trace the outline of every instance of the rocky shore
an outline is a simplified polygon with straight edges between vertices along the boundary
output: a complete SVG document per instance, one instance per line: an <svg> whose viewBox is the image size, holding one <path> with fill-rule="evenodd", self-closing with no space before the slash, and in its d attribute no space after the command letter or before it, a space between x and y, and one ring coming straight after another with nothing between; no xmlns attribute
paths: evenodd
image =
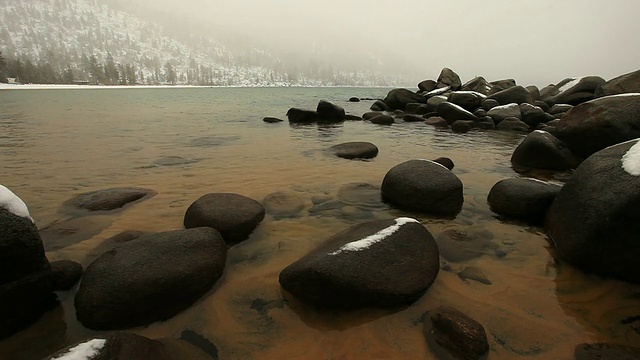
<svg viewBox="0 0 640 360"><path fill-rule="evenodd" d="M636 241L640 227L640 71L606 81L599 77L568 78L547 87L522 86L510 79L489 82L480 76L463 83L455 72L445 67L436 79L419 82L418 90L392 89L383 100L352 98L348 101L371 101L371 113L352 115L333 103L321 100L315 110L292 108L285 114L292 127L363 120L381 128L419 122L447 130L453 137L472 132L510 131L527 134L513 150L511 164L522 176L496 182L485 199L496 216L544 229L557 262L570 264L583 272L640 285L640 242ZM0 339L26 328L52 309L60 292L73 294L76 318L88 329L106 332L54 353L46 359L218 359L214 346L200 334L184 333L180 339L152 339L123 331L172 318L212 293L228 268L227 253L259 229L265 216L294 220L306 207L297 195L276 191L260 201L234 193L206 193L184 210L184 228L158 233L127 232L110 239L86 255L85 264L66 260L49 262L44 251L64 248L81 236L92 237L82 220L88 214L112 214L152 198L157 191L139 187L106 189L79 194L65 202L60 211L73 217L65 223L38 230L26 205L12 190L0 185ZM446 222L458 216L465 202L463 181L452 171L456 159L407 159L388 170L380 184L351 184L340 189L337 199L314 198L309 214L331 211L358 221L356 225L334 234L302 258L282 268L278 277L286 307L288 296L314 308L345 313L380 308L393 312L409 307L428 292L448 263L474 257L487 242L468 233L454 232L435 234L412 213ZM491 358L491 329L453 307L426 308L421 319L425 341L436 358L474 359ZM575 344L575 359L619 358L640 359L640 348L610 344ZM374 159L380 150L374 143L357 141L327 147L327 154L358 163ZM569 173L566 183L548 182L524 176L534 170ZM457 275L490 286L492 282L477 268L469 267ZM372 221L365 213L381 207L391 208L400 216ZM282 119L267 117L264 126L281 126Z"/></svg>

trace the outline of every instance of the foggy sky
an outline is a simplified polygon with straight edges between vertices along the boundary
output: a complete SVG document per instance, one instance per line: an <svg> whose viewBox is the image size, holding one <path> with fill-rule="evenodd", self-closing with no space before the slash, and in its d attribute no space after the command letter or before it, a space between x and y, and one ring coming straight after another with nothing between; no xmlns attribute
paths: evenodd
<svg viewBox="0 0 640 360"><path fill-rule="evenodd" d="M447 66L456 71L464 82L478 75L490 80L514 77L519 84L543 86L569 77L598 75L607 79L640 69L640 42L636 38L640 32L640 1L636 0L483 0L380 0L376 1L354 0L272 0L268 1L246 0L135 0L152 1L154 5L185 13L213 24L225 31L242 33L277 47L287 48L293 51L311 53L314 49L331 50L336 64L345 61L357 64L372 56L392 65L400 73L411 74L416 81L437 77L441 68Z"/></svg>

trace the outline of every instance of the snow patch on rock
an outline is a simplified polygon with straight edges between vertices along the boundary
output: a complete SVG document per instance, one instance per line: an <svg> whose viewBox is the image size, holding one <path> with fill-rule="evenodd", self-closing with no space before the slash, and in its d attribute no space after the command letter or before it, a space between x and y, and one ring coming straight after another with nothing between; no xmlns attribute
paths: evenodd
<svg viewBox="0 0 640 360"><path fill-rule="evenodd" d="M68 353L52 359L50 360L88 360L98 355L100 351L106 343L106 339L95 339L82 343L70 349L69 349Z"/></svg>
<svg viewBox="0 0 640 360"><path fill-rule="evenodd" d="M631 147L625 154L622 158L622 167L624 171L631 175L636 176L640 176L640 141L636 140L636 144Z"/></svg>
<svg viewBox="0 0 640 360"><path fill-rule="evenodd" d="M0 206L10 212L20 217L25 217L34 222L33 218L30 215L27 205L16 195L10 190L4 186L0 184Z"/></svg>
<svg viewBox="0 0 640 360"><path fill-rule="evenodd" d="M399 230L401 226L410 223L419 223L419 221L415 219L406 217L395 218L395 224L385 228L371 235L359 240L345 244L337 250L327 254L330 255L337 255L343 252L361 251L366 249L375 244L384 240Z"/></svg>

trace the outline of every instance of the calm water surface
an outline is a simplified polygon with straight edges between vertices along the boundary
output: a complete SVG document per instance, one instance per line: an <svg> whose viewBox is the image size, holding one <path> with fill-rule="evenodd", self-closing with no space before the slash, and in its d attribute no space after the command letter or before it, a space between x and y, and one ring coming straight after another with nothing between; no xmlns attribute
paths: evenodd
<svg viewBox="0 0 640 360"><path fill-rule="evenodd" d="M98 235L47 255L50 260L67 259L83 262L86 254L106 239L126 230L157 232L181 228L184 212L193 201L209 192L234 192L259 200L276 191L294 192L306 201L307 208L298 219L275 219L268 215L248 240L230 249L224 278L195 305L170 320L130 330L152 338L177 337L187 328L204 336L216 345L221 359L435 359L423 338L421 317L428 310L446 304L455 306L485 325L491 346L490 359L572 359L575 344L602 341L640 345L640 326L628 320L640 314L640 287L589 276L553 260L542 229L496 219L485 202L490 187L501 179L518 176L510 167L509 156L523 136L497 132L473 132L460 135L419 123L398 123L386 127L356 120L339 125L291 127L288 123L263 124L263 116L284 117L289 107L314 108L320 99L331 100L357 116L367 111L372 102L348 103L348 97L383 98L388 89L328 88L171 88L159 89L38 90L0 90L0 182L24 199L39 227L69 218L58 210L66 199L83 192L119 186L148 187L159 194L114 214L95 216L95 222L105 225ZM443 261L445 268L425 295L411 306L391 311L367 310L345 313L319 311L303 305L280 290L278 272L334 234L361 221L364 213L369 220L408 215L420 219L435 237L450 228L482 235L492 243L479 258L457 263ZM409 214L383 206L353 205L327 212L309 212L314 196L335 197L341 187L355 182L379 186L386 172L398 163L415 158L431 159L447 155L457 164L453 171L465 185L465 205L455 220L434 219L418 214ZM58 294L62 304L44 316L35 326L0 342L0 359L37 359L94 334L75 320L72 291ZM326 150L331 145L349 141L371 141L380 148L380 156L370 161L350 161L332 157ZM456 274L470 265L482 269L493 285L461 280Z"/></svg>

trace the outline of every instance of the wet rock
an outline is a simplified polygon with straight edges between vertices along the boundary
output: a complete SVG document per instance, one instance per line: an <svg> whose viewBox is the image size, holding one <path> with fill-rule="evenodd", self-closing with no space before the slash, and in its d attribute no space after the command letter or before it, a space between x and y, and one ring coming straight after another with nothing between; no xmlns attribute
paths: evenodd
<svg viewBox="0 0 640 360"><path fill-rule="evenodd" d="M277 123L285 121L283 120L278 118L272 117L264 117L263 120L264 122L269 123Z"/></svg>
<svg viewBox="0 0 640 360"><path fill-rule="evenodd" d="M340 187L337 194L338 199L344 203L357 206L372 207L384 207L384 203L382 202L381 191L379 187L366 183L349 183Z"/></svg>
<svg viewBox="0 0 640 360"><path fill-rule="evenodd" d="M356 115L346 114L345 116L345 120L354 121L359 121L363 120L362 117Z"/></svg>
<svg viewBox="0 0 640 360"><path fill-rule="evenodd" d="M440 216L454 216L460 212L464 200L462 192L463 186L459 178L443 165L427 160L410 160L396 166L388 171L383 180L381 188L384 200L389 202L403 209L413 210Z"/></svg>
<svg viewBox="0 0 640 360"><path fill-rule="evenodd" d="M152 197L157 193L153 190L142 188L129 188L124 187L120 188L113 188L94 191L89 192L78 195L68 200L64 204L63 212L76 213L84 211L109 211L119 209L131 203Z"/></svg>
<svg viewBox="0 0 640 360"><path fill-rule="evenodd" d="M500 106L500 105L497 101L493 99L488 98L484 100L483 100L481 104L482 108L488 111L495 107Z"/></svg>
<svg viewBox="0 0 640 360"><path fill-rule="evenodd" d="M454 163L450 158L446 157L440 157L438 158L433 160L433 161L442 165L446 167L447 169L452 170L454 167Z"/></svg>
<svg viewBox="0 0 640 360"><path fill-rule="evenodd" d="M369 119L371 123L381 125L390 125L394 123L396 123L395 122L394 118L388 115L379 115Z"/></svg>
<svg viewBox="0 0 640 360"><path fill-rule="evenodd" d="M417 221L409 218L394 219L369 222L360 224L335 235L319 247L287 267L280 273L279 280L283 288L304 302L323 307L358 308L371 306L390 307L412 303L422 296L434 281L439 270L439 258L437 246L428 230Z"/></svg>
<svg viewBox="0 0 640 360"><path fill-rule="evenodd" d="M485 95L489 94L493 86L482 77L476 77L463 84L461 88L462 91L473 91Z"/></svg>
<svg viewBox="0 0 640 360"><path fill-rule="evenodd" d="M373 112L368 112L363 114L362 116L363 120L369 120L374 117L381 115L385 115L381 112L379 111L371 111Z"/></svg>
<svg viewBox="0 0 640 360"><path fill-rule="evenodd" d="M476 123L475 121L467 120L458 120L451 124L451 128L453 132L458 133L465 133L471 131L472 128L476 127Z"/></svg>
<svg viewBox="0 0 640 360"><path fill-rule="evenodd" d="M425 322L424 332L429 344L431 339L440 346L448 351L454 359L474 360L481 359L489 350L489 345L484 327L478 322L454 308L445 306L427 312L429 321Z"/></svg>
<svg viewBox="0 0 640 360"><path fill-rule="evenodd" d="M369 159L373 158L377 156L379 150L374 144L367 142L348 142L331 146L331 151L338 157L346 159Z"/></svg>
<svg viewBox="0 0 640 360"><path fill-rule="evenodd" d="M212 136L207 136L196 138L190 141L189 145L191 146L207 148L222 146L224 146L234 142L240 139L242 137L235 135L214 135Z"/></svg>
<svg viewBox="0 0 640 360"><path fill-rule="evenodd" d="M316 111L302 109L296 108L291 108L287 111L286 115L290 123L313 123L318 121L319 115Z"/></svg>
<svg viewBox="0 0 640 360"><path fill-rule="evenodd" d="M556 248L557 256L583 270L604 276L609 276L631 282L640 283L640 274L637 270L640 265L640 243L636 240L640 229L640 214L637 210L640 205L640 158L640 146L637 139L607 148L592 155L578 167L559 193L549 210L546 221L546 228Z"/></svg>
<svg viewBox="0 0 640 360"><path fill-rule="evenodd" d="M571 152L564 143L546 131L536 130L528 135L516 148L511 158L512 164L516 167L551 170L565 170L570 169L576 166L577 162Z"/></svg>
<svg viewBox="0 0 640 360"><path fill-rule="evenodd" d="M627 93L640 93L640 70L638 70L633 72L622 75L608 81L597 88L593 94L597 97L601 97L620 94Z"/></svg>
<svg viewBox="0 0 640 360"><path fill-rule="evenodd" d="M55 251L81 242L97 235L107 228L112 224L113 220L105 216L84 216L52 224L40 230L40 235L46 251Z"/></svg>
<svg viewBox="0 0 640 360"><path fill-rule="evenodd" d="M35 225L29 218L19 216L8 210L0 205L0 284L6 284L20 279L31 274L50 270L49 263L46 257L42 241Z"/></svg>
<svg viewBox="0 0 640 360"><path fill-rule="evenodd" d="M504 131L525 132L529 132L530 128L528 125L519 119L514 117L508 117L496 125L496 129Z"/></svg>
<svg viewBox="0 0 640 360"><path fill-rule="evenodd" d="M88 252L85 256L81 263L85 266L89 265L92 262L101 255L106 252L121 244L128 242L141 236L145 234L145 233L138 231L127 230L120 233L112 237L107 239L102 242L96 247Z"/></svg>
<svg viewBox="0 0 640 360"><path fill-rule="evenodd" d="M444 118L437 116L433 117L430 117L425 120L425 122L427 125L431 125L441 127L449 126L448 125L447 121Z"/></svg>
<svg viewBox="0 0 640 360"><path fill-rule="evenodd" d="M263 219L265 214L265 208L258 202L250 198L241 195L228 193L211 193L203 196L190 205L185 214L184 219L184 228L210 227L219 231L222 235L227 244L232 245L247 239L252 232Z"/></svg>
<svg viewBox="0 0 640 360"><path fill-rule="evenodd" d="M386 97L383 101L391 110L400 109L405 109L406 105L410 103L426 103L426 98L423 96L406 89L393 89L388 93Z"/></svg>
<svg viewBox="0 0 640 360"><path fill-rule="evenodd" d="M151 360L180 360L184 359L201 360L212 360L214 359L201 350L184 341L176 339L166 339L154 340L138 335L131 333L117 332L119 333L108 333L100 335L69 346L46 358L46 360L79 359L103 360L122 359Z"/></svg>
<svg viewBox="0 0 640 360"><path fill-rule="evenodd" d="M316 204L309 209L309 214L313 215L336 216L342 213L342 209L346 204L339 200L328 200L330 201L321 202Z"/></svg>
<svg viewBox="0 0 640 360"><path fill-rule="evenodd" d="M418 87L420 91L429 92L437 88L437 84L435 81L431 80L424 80L418 84Z"/></svg>
<svg viewBox="0 0 640 360"><path fill-rule="evenodd" d="M487 277L485 273L480 269L476 267L467 267L462 271L457 274L463 280L470 280L474 281L479 282L486 285L492 285L492 283Z"/></svg>
<svg viewBox="0 0 640 360"><path fill-rule="evenodd" d="M199 161L194 159L189 159L178 156L165 156L155 161L150 167L176 166L193 164Z"/></svg>
<svg viewBox="0 0 640 360"><path fill-rule="evenodd" d="M380 100L376 100L372 105L370 108L371 110L376 111L388 111L389 109L389 107L384 101Z"/></svg>
<svg viewBox="0 0 640 360"><path fill-rule="evenodd" d="M565 114L557 125L555 135L567 145L573 153L581 157L585 158L592 154L609 146L640 137L640 94L626 94L600 98L575 106Z"/></svg>
<svg viewBox="0 0 640 360"><path fill-rule="evenodd" d="M452 124L454 122L458 120L467 120L478 121L477 117L470 112L455 104L448 102L443 102L438 105L437 110L438 115L446 120L448 124Z"/></svg>
<svg viewBox="0 0 640 360"><path fill-rule="evenodd" d="M290 218L299 216L302 211L305 207L303 200L296 194L291 192L285 192L281 191L279 192L275 192L268 195L264 198L262 203L267 213L275 218Z"/></svg>
<svg viewBox="0 0 640 360"><path fill-rule="evenodd" d="M360 99L357 97L352 97L347 101L352 102L360 102Z"/></svg>
<svg viewBox="0 0 640 360"><path fill-rule="evenodd" d="M513 103L512 104L504 105L491 108L487 113L487 116L490 116L495 123L498 124L507 118L514 118L521 119L521 113L520 108L517 104Z"/></svg>
<svg viewBox="0 0 640 360"><path fill-rule="evenodd" d="M489 116L485 116L485 117L480 118L476 125L477 125L478 128L487 130L496 128L495 127L495 124L493 120Z"/></svg>
<svg viewBox="0 0 640 360"><path fill-rule="evenodd" d="M462 84L459 75L449 68L446 67L442 69L440 74L437 80L437 88L441 88L450 87L454 91L459 90Z"/></svg>
<svg viewBox="0 0 640 360"><path fill-rule="evenodd" d="M448 102L458 105L468 111L473 111L478 108L480 108L483 100L486 99L486 96L480 93L471 91L460 91L449 94L448 98Z"/></svg>
<svg viewBox="0 0 640 360"><path fill-rule="evenodd" d="M481 256L489 251L493 246L490 240L486 237L479 234L471 233L454 229L450 229L443 232L439 235L436 240L442 256L445 259L452 262L460 262L470 260Z"/></svg>
<svg viewBox="0 0 640 360"><path fill-rule="evenodd" d="M80 279L84 270L81 264L70 260L60 260L58 261L54 261L50 263L51 267L52 277L55 291L69 291Z"/></svg>
<svg viewBox="0 0 640 360"><path fill-rule="evenodd" d="M144 325L168 319L190 306L213 287L217 280L222 276L226 259L226 244L220 233L213 229L204 227L200 228L172 231L142 236L108 251L97 259L87 268L75 298L75 303L77 318L86 327L96 330L110 330Z"/></svg>
<svg viewBox="0 0 640 360"><path fill-rule="evenodd" d="M525 103L532 103L533 100L529 91L525 88L521 86L514 86L501 91L497 92L493 94L488 97L490 99L496 100L500 105L504 105L512 103L520 104Z"/></svg>
<svg viewBox="0 0 640 360"><path fill-rule="evenodd" d="M422 116L418 115L410 114L406 114L401 118L406 122L422 122L425 120Z"/></svg>
<svg viewBox="0 0 640 360"><path fill-rule="evenodd" d="M545 123L554 119L553 115L547 114L542 108L526 103L524 103L519 105L521 116L522 121L529 125L529 126L534 127L541 123Z"/></svg>
<svg viewBox="0 0 640 360"><path fill-rule="evenodd" d="M535 102L540 99L540 91L538 87L533 85L529 85L531 86L526 86L526 88L530 93L532 97L534 104L535 106Z"/></svg>
<svg viewBox="0 0 640 360"><path fill-rule="evenodd" d="M561 186L548 183L539 180L522 178L511 178L502 180L495 184L491 189L488 195L487 200L492 211L498 214L511 218L520 219L534 223L541 223L547 211L560 190Z"/></svg>
<svg viewBox="0 0 640 360"><path fill-rule="evenodd" d="M346 113L343 108L332 103L324 100L320 100L317 106L316 112L317 112L321 121L328 122L337 122L344 121Z"/></svg>
<svg viewBox="0 0 640 360"><path fill-rule="evenodd" d="M567 78L560 82L550 90L545 96L541 96L541 99L551 105L556 104L568 104L575 105L594 99L594 93L597 87L605 83L605 80L598 76L585 76L587 77L575 78Z"/></svg>
<svg viewBox="0 0 640 360"><path fill-rule="evenodd" d="M576 346L574 353L575 360L604 360L608 359L623 360L640 360L640 348L624 346L612 344L606 344L602 343L596 344L585 344L587 343Z"/></svg>

